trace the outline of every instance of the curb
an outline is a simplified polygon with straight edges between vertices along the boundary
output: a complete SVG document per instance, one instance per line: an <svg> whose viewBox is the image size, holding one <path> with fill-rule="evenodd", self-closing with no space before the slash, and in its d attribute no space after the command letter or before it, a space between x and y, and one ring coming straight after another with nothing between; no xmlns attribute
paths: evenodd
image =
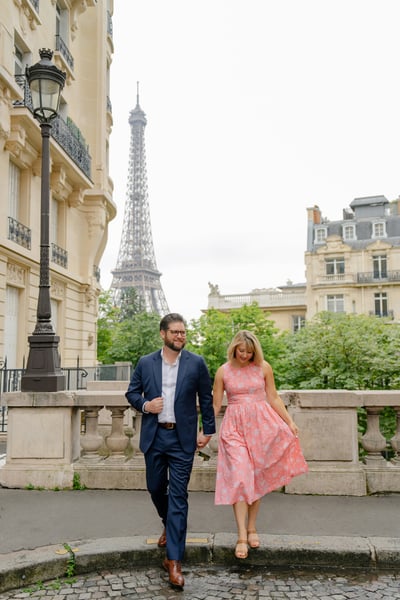
<svg viewBox="0 0 400 600"><path fill-rule="evenodd" d="M249 557L244 561L240 561L234 557L233 550L236 540L236 534L218 533L213 535L205 533L190 533L187 539L185 563L230 567L239 564L248 566L287 569L295 568L312 569L324 568L356 570L391 570L400 568L400 539L384 537L306 536L274 535L260 535L261 548L249 551ZM145 566L161 564L166 552L156 546L157 537L134 536L69 542L68 546L72 550L75 566L74 575L81 575L106 569L111 570L127 569L133 566ZM64 577L72 554L61 544L26 550L0 555L0 593L12 589L20 589L38 582Z"/></svg>

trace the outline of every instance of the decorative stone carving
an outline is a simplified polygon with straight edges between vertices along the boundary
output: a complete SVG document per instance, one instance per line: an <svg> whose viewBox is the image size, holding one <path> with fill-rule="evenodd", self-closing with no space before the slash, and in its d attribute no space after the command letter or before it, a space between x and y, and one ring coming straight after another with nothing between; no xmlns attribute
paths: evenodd
<svg viewBox="0 0 400 600"><path fill-rule="evenodd" d="M65 289L64 285L58 281L51 280L51 296L56 299L62 300L64 299Z"/></svg>
<svg viewBox="0 0 400 600"><path fill-rule="evenodd" d="M40 22L36 13L31 3L26 0L14 0L14 4L18 7L19 11L19 17L21 30L24 37L28 34L28 29L35 30Z"/></svg>
<svg viewBox="0 0 400 600"><path fill-rule="evenodd" d="M63 200L67 200L72 192L72 186L68 182L67 175L66 171L64 167L60 165L54 165L51 175L51 189L54 190L55 194Z"/></svg>
<svg viewBox="0 0 400 600"><path fill-rule="evenodd" d="M7 283L11 283L19 287L25 287L25 278L26 272L24 268L19 265L12 263L7 263Z"/></svg>
<svg viewBox="0 0 400 600"><path fill-rule="evenodd" d="M68 199L68 205L71 207L76 207L80 206L83 202L84 194L83 196L83 191L80 187L80 189L75 189L69 194Z"/></svg>
<svg viewBox="0 0 400 600"><path fill-rule="evenodd" d="M106 223L106 216L104 210L98 210L96 211L91 211L86 213L86 218L88 222L88 233L90 238L97 234L97 230L99 229L102 231L104 231Z"/></svg>
<svg viewBox="0 0 400 600"><path fill-rule="evenodd" d="M210 290L209 295L220 295L219 287L218 284L213 284L209 282L208 281L208 285Z"/></svg>
<svg viewBox="0 0 400 600"><path fill-rule="evenodd" d="M19 124L13 123L8 138L5 143L5 148L13 158L17 160L19 165L23 168L29 168L38 157L38 153L27 140L26 129Z"/></svg>
<svg viewBox="0 0 400 600"><path fill-rule="evenodd" d="M97 291L96 291L92 286L89 285L85 286L85 296L86 306L89 307L93 305L98 295Z"/></svg>

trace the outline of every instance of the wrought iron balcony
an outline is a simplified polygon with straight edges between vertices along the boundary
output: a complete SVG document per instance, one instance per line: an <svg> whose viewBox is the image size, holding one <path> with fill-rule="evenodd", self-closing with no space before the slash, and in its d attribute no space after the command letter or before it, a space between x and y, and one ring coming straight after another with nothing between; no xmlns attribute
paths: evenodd
<svg viewBox="0 0 400 600"><path fill-rule="evenodd" d="M100 278L101 274L100 268L96 265L93 265L93 274L97 281L98 282L100 282Z"/></svg>
<svg viewBox="0 0 400 600"><path fill-rule="evenodd" d="M367 284L372 283L377 284L375 283L396 282L400 282L400 270L394 271L388 271L383 274L376 274L373 272L362 272L357 274L357 283L365 283Z"/></svg>
<svg viewBox="0 0 400 600"><path fill-rule="evenodd" d="M71 69L73 72L74 66L74 60L69 50L67 45L59 34L58 34L54 37L56 37L56 49L63 57L68 65Z"/></svg>
<svg viewBox="0 0 400 600"><path fill-rule="evenodd" d="M64 267L62 268L67 268L68 262L68 252L64 249L53 243L51 243L51 261L58 265Z"/></svg>
<svg viewBox="0 0 400 600"><path fill-rule="evenodd" d="M13 218L12 217L8 217L9 224L8 229L8 239L30 250L31 248L31 229L27 227Z"/></svg>
<svg viewBox="0 0 400 600"><path fill-rule="evenodd" d="M69 117L66 122L60 117L58 117L53 124L51 133L54 138L90 180L91 176L91 158L89 152L89 148L86 144L85 140L80 131Z"/></svg>
<svg viewBox="0 0 400 600"><path fill-rule="evenodd" d="M52 136L86 176L91 180L91 158L89 152L89 148L80 130L69 117L64 121L59 115L53 122L51 133ZM24 98L13 103L14 106L24 106L33 112L30 90L24 74L15 75L16 83L24 90Z"/></svg>
<svg viewBox="0 0 400 600"><path fill-rule="evenodd" d="M31 0L31 2L35 9L38 14L39 12L39 0Z"/></svg>
<svg viewBox="0 0 400 600"><path fill-rule="evenodd" d="M111 39L113 36L113 26L112 17L110 11L107 11L107 33L110 37Z"/></svg>

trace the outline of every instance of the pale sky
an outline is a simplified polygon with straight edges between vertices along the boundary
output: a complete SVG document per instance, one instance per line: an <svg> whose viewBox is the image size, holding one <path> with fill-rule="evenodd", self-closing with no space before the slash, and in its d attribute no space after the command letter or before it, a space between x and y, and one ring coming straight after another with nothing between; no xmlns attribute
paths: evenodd
<svg viewBox="0 0 400 600"><path fill-rule="evenodd" d="M392 201L400 195L400 1L392 0L115 0L113 22L114 53L111 68L111 97L114 123L111 136L110 169L118 215L109 225L109 239L101 264L101 284L108 290L118 256L126 196L130 139L129 112L136 106L136 82L140 81L140 105L148 118L145 133L149 199L154 247L163 289L171 311L182 313L186 319L198 318L208 303L209 283L218 284L222 294L248 293L255 288L279 287L289 279L296 283L305 281L304 253L306 249L307 208L316 204L328 220L338 220L354 198L382 194Z"/></svg>

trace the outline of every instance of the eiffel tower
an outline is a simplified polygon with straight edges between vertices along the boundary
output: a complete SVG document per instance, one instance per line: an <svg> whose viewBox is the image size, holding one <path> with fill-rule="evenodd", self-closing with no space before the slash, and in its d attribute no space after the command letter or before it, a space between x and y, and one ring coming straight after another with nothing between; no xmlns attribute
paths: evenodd
<svg viewBox="0 0 400 600"><path fill-rule="evenodd" d="M132 302L132 298L137 300L140 307L143 311L158 313L161 317L169 312L167 302L160 281L161 274L157 268L154 251L148 197L144 131L147 122L145 114L139 104L139 84L137 84L137 101L135 109L130 111L129 122L131 129L129 161L127 190L122 235L116 268L112 272L113 278L111 286L114 303L118 306L123 306L124 302Z"/></svg>

